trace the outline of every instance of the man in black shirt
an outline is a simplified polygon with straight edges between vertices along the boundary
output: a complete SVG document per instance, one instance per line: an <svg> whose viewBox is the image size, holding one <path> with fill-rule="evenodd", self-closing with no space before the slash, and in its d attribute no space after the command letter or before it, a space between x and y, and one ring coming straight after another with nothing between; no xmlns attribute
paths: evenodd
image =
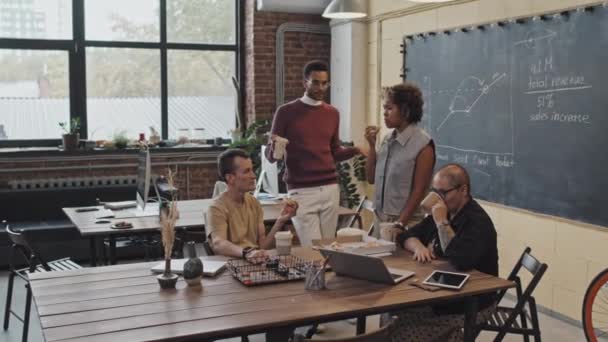
<svg viewBox="0 0 608 342"><path fill-rule="evenodd" d="M490 218L484 210L470 195L470 180L467 172L463 167L456 164L449 164L440 169L433 178L432 191L438 194L440 199L432 208L432 214L410 229L397 235L397 244L414 253L414 259L421 263L429 262L437 257L447 259L457 270L466 271L473 269L498 277L498 259L496 231ZM399 314L398 340L415 341L423 336L425 341L439 341L458 340L464 320L464 305L462 300L448 304L408 310ZM495 295L483 295L478 297L480 312L477 320L482 320L491 313L495 304Z"/></svg>

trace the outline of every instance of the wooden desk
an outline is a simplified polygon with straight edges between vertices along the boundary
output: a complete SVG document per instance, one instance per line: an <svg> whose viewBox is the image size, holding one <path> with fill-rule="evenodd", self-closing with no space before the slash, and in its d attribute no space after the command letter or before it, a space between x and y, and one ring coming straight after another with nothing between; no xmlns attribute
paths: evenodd
<svg viewBox="0 0 608 342"><path fill-rule="evenodd" d="M275 328L283 328L357 317L397 310L412 306L444 302L458 298L468 299L466 341L474 341L475 335L471 327L476 310L476 300L472 295L492 292L513 287L512 282L474 271L462 291L444 290L429 292L410 285L411 279L394 286L385 285L336 276L332 272L326 275L328 289L320 291L305 291L303 281L268 285L248 288L237 282L227 271L216 278L204 278L202 289L188 288L180 278L176 290L160 290L155 277L148 269L156 262L101 267L62 272L35 273L30 276L32 290L46 341L106 341L191 340L225 338L263 332ZM416 264L406 252L400 250L397 255L384 258L387 265L416 271L415 279L421 281L434 269L450 269L449 265L439 260L427 265ZM301 255L302 249L294 249L295 253ZM305 249L309 256L312 250Z"/></svg>
<svg viewBox="0 0 608 342"><path fill-rule="evenodd" d="M158 216L137 217L109 219L110 223L95 223L97 211L77 212L77 208L63 208L63 211L76 227L83 237L89 237L91 242L91 264L96 267L97 261L97 248L104 248L101 245L104 237L112 237L147 233L154 232L158 232L160 227ZM197 229L204 230L204 218L203 214L211 204L212 199L201 199L195 200L178 201L178 209L180 213L180 217L176 223L176 228L181 229ZM279 216L282 208L282 204L277 204L273 205L263 205L264 219L265 223L273 223ZM133 228L122 230L110 229L111 223L120 221L126 221L133 224ZM341 216L355 215L356 211L348 208L340 207L339 212Z"/></svg>

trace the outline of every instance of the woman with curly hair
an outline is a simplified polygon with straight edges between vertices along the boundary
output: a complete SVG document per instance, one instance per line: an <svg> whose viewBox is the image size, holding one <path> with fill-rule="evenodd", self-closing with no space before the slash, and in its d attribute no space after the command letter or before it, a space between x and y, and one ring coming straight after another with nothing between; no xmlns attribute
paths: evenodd
<svg viewBox="0 0 608 342"><path fill-rule="evenodd" d="M431 179L435 162L435 147L430 135L417 125L421 120L423 113L423 102L422 93L416 85L407 82L384 88L383 94L384 121L387 127L393 131L382 140L379 150L375 151L379 128L374 126L368 126L365 131L365 137L370 147L366 165L367 182L376 185L374 205L376 214L373 233L375 237L380 237L380 222L390 222L394 223L391 230L393 237L413 220L419 220L418 208L428 189Z"/></svg>

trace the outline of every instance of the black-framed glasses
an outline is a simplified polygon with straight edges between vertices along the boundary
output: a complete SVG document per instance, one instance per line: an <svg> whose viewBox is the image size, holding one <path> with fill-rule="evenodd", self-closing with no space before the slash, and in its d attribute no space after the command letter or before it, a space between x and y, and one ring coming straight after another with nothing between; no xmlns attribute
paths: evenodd
<svg viewBox="0 0 608 342"><path fill-rule="evenodd" d="M318 87L319 88L326 89L330 87L330 82L328 81L323 81L307 79L306 81L312 86Z"/></svg>
<svg viewBox="0 0 608 342"><path fill-rule="evenodd" d="M436 193L443 199L447 198L446 197L451 191L459 189L463 185L459 185L446 190L431 188L431 191Z"/></svg>

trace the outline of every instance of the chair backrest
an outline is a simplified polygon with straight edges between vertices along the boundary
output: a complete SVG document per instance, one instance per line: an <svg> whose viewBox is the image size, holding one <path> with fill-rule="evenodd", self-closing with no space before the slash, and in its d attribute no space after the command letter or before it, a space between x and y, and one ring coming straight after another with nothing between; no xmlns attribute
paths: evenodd
<svg viewBox="0 0 608 342"><path fill-rule="evenodd" d="M507 279L516 283L516 288L518 300L527 301L538 284L548 267L547 263L542 263L531 254L531 247L526 247L515 266ZM519 273L522 269L522 267L532 275L532 278L523 291L521 280ZM506 290L499 292L498 301L500 301L506 292Z"/></svg>
<svg viewBox="0 0 608 342"><path fill-rule="evenodd" d="M31 246L27 240L26 236L22 233L17 232L12 230L9 224L3 221L8 236L12 243L11 249L11 253L9 263L10 267L14 270L15 264L16 252L18 251L22 255L28 266L30 272L34 272L39 263L46 271L50 271L51 269L46 262Z"/></svg>
<svg viewBox="0 0 608 342"><path fill-rule="evenodd" d="M355 210L357 214L356 215L352 215L347 222L343 227L353 227L355 223L356 220L357 222L357 216L360 216L364 209L373 213L374 209L373 201L369 200L366 196L363 196L361 200L355 209ZM360 229L364 229L363 227L359 227Z"/></svg>
<svg viewBox="0 0 608 342"><path fill-rule="evenodd" d="M207 256L211 256L215 255L215 253L212 248L209 240L208 239L204 241L203 242L203 247L207 255Z"/></svg>
<svg viewBox="0 0 608 342"><path fill-rule="evenodd" d="M218 196L227 189L227 185L225 182L217 180L214 186L212 197L212 198L216 198Z"/></svg>
<svg viewBox="0 0 608 342"><path fill-rule="evenodd" d="M394 321L381 328L365 334L359 335L353 337L337 339L323 339L322 342L382 342L391 341L391 335L394 328ZM306 342L320 341L321 340L306 339L302 340Z"/></svg>

